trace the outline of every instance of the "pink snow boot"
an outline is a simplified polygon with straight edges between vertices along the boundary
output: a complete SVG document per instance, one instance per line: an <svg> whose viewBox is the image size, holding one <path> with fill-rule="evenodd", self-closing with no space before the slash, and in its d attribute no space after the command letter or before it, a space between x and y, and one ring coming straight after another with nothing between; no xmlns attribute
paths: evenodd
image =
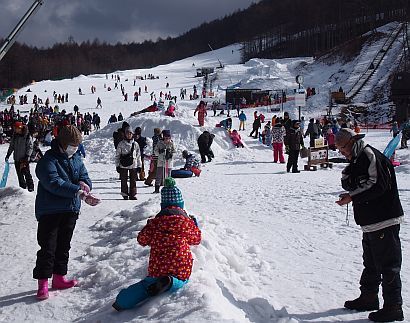
<svg viewBox="0 0 410 323"><path fill-rule="evenodd" d="M38 287L37 296L36 296L38 300L44 300L49 298L48 287L48 279L38 279Z"/></svg>
<svg viewBox="0 0 410 323"><path fill-rule="evenodd" d="M65 277L65 276L57 274L53 274L52 284L52 288L57 289L66 289L71 288L77 285L78 283L78 281L73 279L74 280L67 280Z"/></svg>

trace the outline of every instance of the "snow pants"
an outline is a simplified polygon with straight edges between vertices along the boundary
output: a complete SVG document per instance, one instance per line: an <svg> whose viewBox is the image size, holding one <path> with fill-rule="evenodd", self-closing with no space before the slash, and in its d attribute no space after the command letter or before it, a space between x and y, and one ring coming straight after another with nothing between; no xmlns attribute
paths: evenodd
<svg viewBox="0 0 410 323"><path fill-rule="evenodd" d="M66 275L69 257L70 245L73 233L78 217L78 213L62 213L58 214L42 215L38 221L37 238L38 243L41 249L37 253L36 265L33 271L33 279L44 279L52 277L52 274Z"/></svg>
<svg viewBox="0 0 410 323"><path fill-rule="evenodd" d="M157 159L152 159L150 163L150 167L149 169L148 176L145 181L144 184L147 185L152 185L152 183L156 177L157 165Z"/></svg>
<svg viewBox="0 0 410 323"><path fill-rule="evenodd" d="M32 191L34 190L34 184L32 176L30 172L30 167L28 162L26 166L22 167L22 162L18 161L15 161L15 166L18 179L19 185L21 188L26 189L26 188Z"/></svg>
<svg viewBox="0 0 410 323"><path fill-rule="evenodd" d="M400 274L402 259L401 243L399 237L400 225L395 225L373 232L367 233L363 233L362 243L363 249L363 263L364 267L360 281L360 289L363 294L378 294L380 282L382 285L382 291L384 302L384 307L394 305L403 305L401 293L402 286Z"/></svg>
<svg viewBox="0 0 410 323"><path fill-rule="evenodd" d="M298 159L300 150L296 150L290 149L289 151L289 155L287 165L287 172L291 172L290 171L292 167L292 172L297 172L298 170Z"/></svg>
<svg viewBox="0 0 410 323"><path fill-rule="evenodd" d="M121 290L116 299L116 304L122 309L129 309L133 307L139 303L149 298L150 296L147 291L148 286L156 282L157 282L158 278L150 277L148 276L141 281L128 287L128 288ZM175 277L171 276L172 284L169 290L171 293L176 291L184 286L189 280L182 281Z"/></svg>
<svg viewBox="0 0 410 323"><path fill-rule="evenodd" d="M124 196L135 197L137 193L136 182L137 177L137 173L136 169L132 169L120 168L121 191L121 195ZM128 188L128 172L129 173L129 177L130 181L129 186Z"/></svg>
<svg viewBox="0 0 410 323"><path fill-rule="evenodd" d="M171 174L172 168L158 167L157 166L155 182L155 186L162 186L164 185L164 181L166 177L171 176Z"/></svg>
<svg viewBox="0 0 410 323"><path fill-rule="evenodd" d="M285 160L283 152L283 143L273 143L273 155L275 164L279 159L280 163L284 163L285 161Z"/></svg>
<svg viewBox="0 0 410 323"><path fill-rule="evenodd" d="M245 121L240 120L239 129L239 131L244 130L245 130Z"/></svg>

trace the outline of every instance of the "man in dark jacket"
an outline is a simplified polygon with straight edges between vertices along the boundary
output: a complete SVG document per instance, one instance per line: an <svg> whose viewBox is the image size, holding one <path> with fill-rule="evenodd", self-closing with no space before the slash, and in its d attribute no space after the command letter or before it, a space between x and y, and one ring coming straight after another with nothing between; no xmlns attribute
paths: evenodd
<svg viewBox="0 0 410 323"><path fill-rule="evenodd" d="M206 163L206 157L208 158L208 162L212 161L212 158L214 158L214 154L212 150L211 151L211 146L213 142L215 135L208 132L209 131L205 131L199 136L197 141L201 157L201 161L202 163Z"/></svg>
<svg viewBox="0 0 410 323"><path fill-rule="evenodd" d="M301 173L298 169L298 159L301 146L304 147L303 136L300 130L300 120L292 120L292 126L289 130L288 134L286 135L285 140L286 148L289 154L287 165L287 173L292 169L292 173Z"/></svg>
<svg viewBox="0 0 410 323"><path fill-rule="evenodd" d="M252 136L255 132L254 138L257 139L259 134L259 130L261 127L261 121L260 116L257 116L254 121L252 127L253 127L252 131L249 136L252 137Z"/></svg>
<svg viewBox="0 0 410 323"><path fill-rule="evenodd" d="M310 138L310 147L314 147L315 145L315 139L318 139L320 131L317 124L315 124L315 122L313 118L311 118L309 122L308 127L305 134L304 135L305 139L309 134Z"/></svg>
<svg viewBox="0 0 410 323"><path fill-rule="evenodd" d="M14 132L12 137L10 143L5 159L7 162L12 152L20 188L26 189L30 192L34 191L34 184L30 170L29 163L31 155L33 151L33 141L31 136L28 131L28 127L18 120L14 125Z"/></svg>
<svg viewBox="0 0 410 323"><path fill-rule="evenodd" d="M376 322L403 321L402 301L401 290L402 286L400 275L402 256L399 233L404 214L399 197L394 168L389 160L378 150L364 143L363 138L365 134L357 134L351 129L343 128L336 134L335 145L350 163L342 172L342 186L348 193L341 194L338 203L341 207L353 201L353 206L355 222L362 227L363 235L362 241L363 251L363 263L364 267L360 281L361 294L357 299L345 302L345 307L352 310L365 311L376 310L369 315L369 319ZM378 295L380 282L382 286L382 293L384 301L383 308L379 310L379 302Z"/></svg>

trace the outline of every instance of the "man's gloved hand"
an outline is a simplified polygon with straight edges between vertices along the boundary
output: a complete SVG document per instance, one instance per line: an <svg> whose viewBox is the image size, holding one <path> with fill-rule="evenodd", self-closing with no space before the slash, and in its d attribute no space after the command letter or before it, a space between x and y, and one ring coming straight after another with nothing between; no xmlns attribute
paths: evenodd
<svg viewBox="0 0 410 323"><path fill-rule="evenodd" d="M9 161L9 157L7 155L5 158L5 162L8 163Z"/></svg>
<svg viewBox="0 0 410 323"><path fill-rule="evenodd" d="M120 168L121 170L120 166L117 166L116 169L117 172L120 173Z"/></svg>
<svg viewBox="0 0 410 323"><path fill-rule="evenodd" d="M160 154L161 154L165 152L165 148L161 148L158 150Z"/></svg>
<svg viewBox="0 0 410 323"><path fill-rule="evenodd" d="M87 194L91 193L90 192L90 188L85 182L81 181L79 181L79 185L81 190L85 192Z"/></svg>
<svg viewBox="0 0 410 323"><path fill-rule="evenodd" d="M289 145L285 145L285 153L288 154L289 154L289 149L290 151Z"/></svg>
<svg viewBox="0 0 410 323"><path fill-rule="evenodd" d="M141 167L137 167L136 169L137 173L140 173L141 171Z"/></svg>

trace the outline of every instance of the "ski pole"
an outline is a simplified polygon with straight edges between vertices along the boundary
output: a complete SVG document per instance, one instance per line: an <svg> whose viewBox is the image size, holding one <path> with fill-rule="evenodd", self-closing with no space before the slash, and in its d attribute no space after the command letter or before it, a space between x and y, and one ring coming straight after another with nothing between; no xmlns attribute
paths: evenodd
<svg viewBox="0 0 410 323"><path fill-rule="evenodd" d="M347 203L346 206L346 223L348 227L349 225L349 211L348 213L349 207L349 203Z"/></svg>

